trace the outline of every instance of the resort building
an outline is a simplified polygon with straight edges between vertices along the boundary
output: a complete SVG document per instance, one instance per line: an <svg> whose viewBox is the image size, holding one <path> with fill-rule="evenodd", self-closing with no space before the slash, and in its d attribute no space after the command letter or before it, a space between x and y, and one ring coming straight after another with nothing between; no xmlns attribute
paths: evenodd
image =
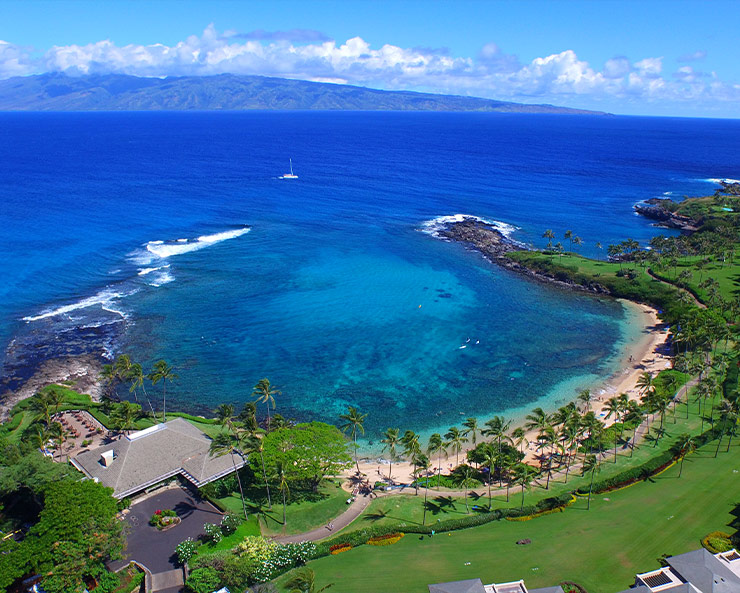
<svg viewBox="0 0 740 593"><path fill-rule="evenodd" d="M101 447L80 453L70 461L79 470L87 476L114 490L113 496L119 499L136 494L175 476L179 476L198 488L228 474L245 465L245 459L235 452L214 456L209 453L212 439L189 422L181 418L176 418L164 423L129 434Z"/></svg>
<svg viewBox="0 0 740 593"><path fill-rule="evenodd" d="M498 584L494 584L484 585L480 579L464 580L428 585L429 593L563 593L563 589L559 586L534 589L527 589L523 580Z"/></svg>
<svg viewBox="0 0 740 593"><path fill-rule="evenodd" d="M649 572L636 575L634 587L621 593L740 593L740 554L734 549L725 553L712 554L704 548L676 556L665 558L668 566Z"/></svg>

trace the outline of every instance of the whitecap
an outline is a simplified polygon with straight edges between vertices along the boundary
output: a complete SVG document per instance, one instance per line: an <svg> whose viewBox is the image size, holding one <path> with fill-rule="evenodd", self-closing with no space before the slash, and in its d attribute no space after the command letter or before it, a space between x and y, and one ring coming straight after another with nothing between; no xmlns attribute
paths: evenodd
<svg viewBox="0 0 740 593"><path fill-rule="evenodd" d="M520 228L501 221L484 219L476 216L463 214L453 214L455 215L440 216L422 223L421 231L431 235L436 238L445 239L440 235L440 231L444 230L450 224L462 222L466 220L474 220L492 226L512 242L523 246L523 244L512 239L511 235Z"/></svg>
<svg viewBox="0 0 740 593"><path fill-rule="evenodd" d="M103 309L120 315L125 318L127 314L113 308L113 303L119 299L132 295L138 291L121 292L111 287L107 287L93 296L82 299L76 302L53 309L48 309L36 315L23 317L22 320L28 322L32 322L67 313L77 310L99 305Z"/></svg>
<svg viewBox="0 0 740 593"><path fill-rule="evenodd" d="M203 235L192 241L188 240L185 243L179 240L173 243L166 243L162 241L152 241L146 244L146 250L158 257L164 259L173 256L195 251L214 244L241 236L249 232L250 228L246 227L244 228L221 232L210 235Z"/></svg>
<svg viewBox="0 0 740 593"><path fill-rule="evenodd" d="M149 283L149 285L154 287L158 287L171 282L175 280L174 276L166 269L160 273L155 275Z"/></svg>
<svg viewBox="0 0 740 593"><path fill-rule="evenodd" d="M152 267L140 269L138 273L139 276L147 275L153 272L164 269L169 267L169 264L166 265L157 267Z"/></svg>
<svg viewBox="0 0 740 593"><path fill-rule="evenodd" d="M708 178L701 180L708 182L716 184L725 183L740 183L740 180L731 178Z"/></svg>

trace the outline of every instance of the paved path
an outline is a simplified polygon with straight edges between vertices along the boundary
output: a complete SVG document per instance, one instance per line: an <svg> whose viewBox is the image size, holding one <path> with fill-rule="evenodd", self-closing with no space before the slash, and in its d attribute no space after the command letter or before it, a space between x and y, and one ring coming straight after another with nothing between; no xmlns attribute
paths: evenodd
<svg viewBox="0 0 740 593"><path fill-rule="evenodd" d="M170 590L177 591L183 586L184 582L182 569L175 569L173 570L153 574L152 579L152 591L155 592L166 591Z"/></svg>
<svg viewBox="0 0 740 593"><path fill-rule="evenodd" d="M307 541L317 541L331 536L335 533L340 531L351 523L364 512L374 497L360 495L348 507L345 511L331 522L332 527L331 531L326 525L308 532L294 535L273 537L273 540L279 543L283 543Z"/></svg>

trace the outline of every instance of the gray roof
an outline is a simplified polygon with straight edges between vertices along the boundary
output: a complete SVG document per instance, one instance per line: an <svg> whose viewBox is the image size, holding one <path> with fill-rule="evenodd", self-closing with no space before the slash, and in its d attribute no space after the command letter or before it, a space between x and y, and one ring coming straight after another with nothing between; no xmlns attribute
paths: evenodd
<svg viewBox="0 0 740 593"><path fill-rule="evenodd" d="M485 589L481 580L479 579L473 579L434 584L428 585L429 593L485 593Z"/></svg>
<svg viewBox="0 0 740 593"><path fill-rule="evenodd" d="M561 586L557 585L558 586L553 586L549 587L534 589L528 589L529 593L564 593L564 592Z"/></svg>
<svg viewBox="0 0 740 593"><path fill-rule="evenodd" d="M123 498L178 474L184 477L198 487L232 472L246 463L242 457L233 453L212 457L209 452L212 439L189 422L181 418L176 418L165 423L123 437L110 444L80 454L72 460L73 464L90 477L113 489L115 498ZM107 468L101 461L101 455L112 449L115 457Z"/></svg>
<svg viewBox="0 0 740 593"><path fill-rule="evenodd" d="M692 584L703 593L738 593L740 589L740 578L736 575L721 561L704 548L665 559L672 569L685 581Z"/></svg>

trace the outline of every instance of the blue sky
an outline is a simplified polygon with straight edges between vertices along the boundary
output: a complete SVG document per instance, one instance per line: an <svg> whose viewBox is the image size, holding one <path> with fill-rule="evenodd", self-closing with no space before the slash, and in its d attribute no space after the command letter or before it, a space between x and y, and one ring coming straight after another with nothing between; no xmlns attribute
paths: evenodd
<svg viewBox="0 0 740 593"><path fill-rule="evenodd" d="M60 70L68 73L115 72L144 76L205 75L227 72L266 75L353 84L391 90L402 89L463 94L530 103L548 103L631 114L713 117L740 117L740 55L732 30L740 17L740 2L715 0L693 1L610 0L426 1L229 1L39 1L4 0L0 6L0 78Z"/></svg>

